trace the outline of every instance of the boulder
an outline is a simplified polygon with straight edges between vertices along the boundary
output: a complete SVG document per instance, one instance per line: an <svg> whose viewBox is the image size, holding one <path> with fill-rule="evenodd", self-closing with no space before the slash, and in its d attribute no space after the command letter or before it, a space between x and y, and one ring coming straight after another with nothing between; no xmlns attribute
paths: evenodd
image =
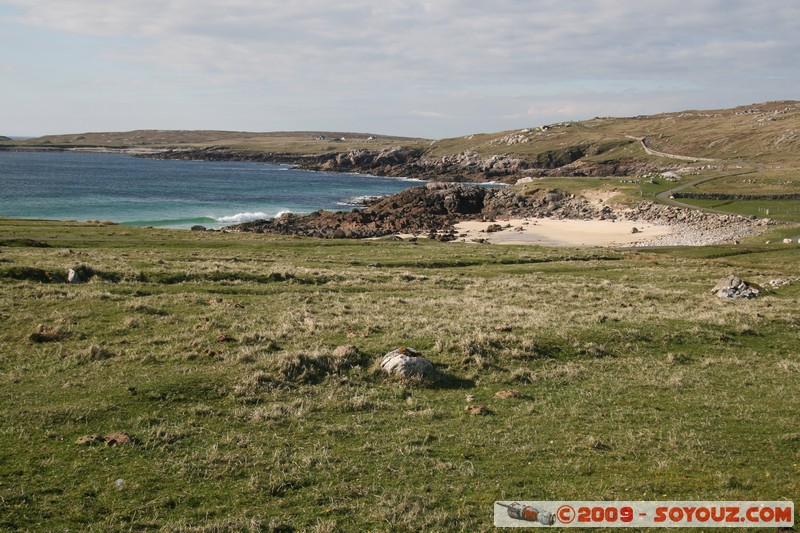
<svg viewBox="0 0 800 533"><path fill-rule="evenodd" d="M406 347L401 347L386 354L382 360L380 365L382 370L391 375L396 375L404 377L410 377L417 376L422 377L430 375L433 372L434 368L431 362L419 354L416 350Z"/></svg>
<svg viewBox="0 0 800 533"><path fill-rule="evenodd" d="M738 299L749 299L757 297L760 293L759 289L747 283L735 275L731 275L726 278L720 280L712 290L712 292L721 298Z"/></svg>
<svg viewBox="0 0 800 533"><path fill-rule="evenodd" d="M207 231L207 228L201 225L194 225L190 228L191 230L192 231Z"/></svg>
<svg viewBox="0 0 800 533"><path fill-rule="evenodd" d="M68 283L81 283L82 281L77 271L73 269L69 269L68 271L67 278Z"/></svg>
<svg viewBox="0 0 800 533"><path fill-rule="evenodd" d="M106 440L104 436L99 434L93 434L91 435L87 435L79 437L75 442L76 445L89 445L97 443L104 443Z"/></svg>
<svg viewBox="0 0 800 533"><path fill-rule="evenodd" d="M131 445L136 443L136 439L127 433L125 432L114 432L116 433L111 433L105 436L105 444L110 447L113 446L127 445Z"/></svg>

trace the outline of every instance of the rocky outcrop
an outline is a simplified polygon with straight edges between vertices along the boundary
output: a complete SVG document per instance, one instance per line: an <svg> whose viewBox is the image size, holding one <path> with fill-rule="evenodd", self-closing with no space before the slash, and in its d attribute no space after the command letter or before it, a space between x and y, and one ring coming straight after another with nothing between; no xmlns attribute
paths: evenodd
<svg viewBox="0 0 800 533"><path fill-rule="evenodd" d="M506 188L489 188L459 184L443 184L431 183L425 186L415 187L379 200L361 211L341 212L318 211L307 215L286 214L278 218L244 223L227 229L238 231L329 238L355 238L378 237L401 233L427 235L442 240L452 240L454 223L465 220L492 220L498 217L543 217L593 219L613 218L614 214L609 207L597 208L584 199L554 190L535 190L525 194Z"/></svg>
<svg viewBox="0 0 800 533"><path fill-rule="evenodd" d="M736 299L751 299L756 297L760 294L760 290L756 287L749 284L737 276L730 275L726 278L720 280L712 290L712 293L721 298Z"/></svg>
<svg viewBox="0 0 800 533"><path fill-rule="evenodd" d="M355 149L347 152L319 156L315 159L311 158L301 163L302 168L314 170L341 172L358 172L376 175L397 176L417 175L412 169L413 163L421 156L421 150L401 147L394 147L380 150Z"/></svg>
<svg viewBox="0 0 800 533"><path fill-rule="evenodd" d="M384 176L409 177L439 182L479 182L494 181L512 183L523 177L562 176L590 176L633 175L658 169L647 163L633 160L618 160L603 162L585 161L583 156L595 154L603 148L588 144L583 144L543 152L527 157L499 154L483 155L469 149L455 154L436 156L421 148L407 147L395 147L371 150L359 148L344 152L304 155L286 153L245 151L223 146L216 146L199 149L177 149L135 154L140 157L163 159L266 162L295 165L302 169L320 171L361 173Z"/></svg>
<svg viewBox="0 0 800 533"><path fill-rule="evenodd" d="M325 238L370 238L402 234L421 235L444 241L456 240L454 225L458 222L470 220L493 221L514 218L542 218L592 220L611 220L622 219L671 227L670 234L636 243L641 246L674 246L701 245L735 242L740 238L760 232L771 221L734 215L709 213L648 202L642 202L631 208L617 209L557 190L543 189L519 190L515 188L490 188L454 183L430 183L425 186L411 188L397 194L376 200L362 210L355 209L349 212L318 211L307 215L286 214L278 218L251 222L229 227L230 231L237 231Z"/></svg>

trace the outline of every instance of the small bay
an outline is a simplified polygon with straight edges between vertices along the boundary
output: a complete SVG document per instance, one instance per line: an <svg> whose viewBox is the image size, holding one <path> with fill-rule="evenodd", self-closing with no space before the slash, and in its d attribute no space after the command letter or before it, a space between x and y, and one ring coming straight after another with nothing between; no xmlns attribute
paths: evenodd
<svg viewBox="0 0 800 533"><path fill-rule="evenodd" d="M337 173L305 171L284 165L248 162L220 162L146 159L119 154L76 152L24 152L0 151L0 217L70 220L106 220L128 225L185 228L198 225L215 228L256 219L273 217L283 212L306 213L320 209L347 210L357 206L359 198L392 194L421 183L417 180Z"/></svg>

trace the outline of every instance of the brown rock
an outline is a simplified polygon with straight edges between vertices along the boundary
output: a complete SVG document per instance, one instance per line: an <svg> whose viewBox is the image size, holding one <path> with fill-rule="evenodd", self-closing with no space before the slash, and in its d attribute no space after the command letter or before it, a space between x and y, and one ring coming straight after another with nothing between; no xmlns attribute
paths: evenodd
<svg viewBox="0 0 800 533"><path fill-rule="evenodd" d="M116 433L111 433L105 437L105 445L111 447L111 446L130 445L135 444L135 438L125 432L114 432Z"/></svg>
<svg viewBox="0 0 800 533"><path fill-rule="evenodd" d="M236 339L226 334L221 334L216 336L216 341L220 343L227 342L232 342Z"/></svg>
<svg viewBox="0 0 800 533"><path fill-rule="evenodd" d="M105 443L106 446L130 445L135 443L137 440L126 432L115 432L109 434L106 436L99 434L86 435L79 438L75 441L75 445L91 445L97 443Z"/></svg>
<svg viewBox="0 0 800 533"><path fill-rule="evenodd" d="M503 399L519 398L523 395L517 390L512 390L503 390L496 392L494 396L498 398Z"/></svg>
<svg viewBox="0 0 800 533"><path fill-rule="evenodd" d="M482 405L468 405L464 408L466 412L472 415L489 415L489 409Z"/></svg>
<svg viewBox="0 0 800 533"><path fill-rule="evenodd" d="M102 443L106 442L106 438L102 435L98 434L91 435L86 435L78 438L75 442L76 445L89 445L97 443Z"/></svg>

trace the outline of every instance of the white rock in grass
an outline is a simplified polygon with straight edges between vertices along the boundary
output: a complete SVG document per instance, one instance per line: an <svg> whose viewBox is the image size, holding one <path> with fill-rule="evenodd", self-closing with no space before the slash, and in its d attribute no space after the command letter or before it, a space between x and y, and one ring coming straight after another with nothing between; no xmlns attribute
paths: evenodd
<svg viewBox="0 0 800 533"><path fill-rule="evenodd" d="M411 348L403 347L394 350L386 354L381 363L381 368L389 374L406 377L419 376L426 376L433 372L434 367L430 361L423 357L415 350Z"/></svg>
<svg viewBox="0 0 800 533"><path fill-rule="evenodd" d="M77 271L73 269L69 269L68 271L67 278L68 283L81 283L82 281Z"/></svg>
<svg viewBox="0 0 800 533"><path fill-rule="evenodd" d="M720 298L741 299L748 299L757 297L760 293L759 289L747 283L735 275L731 275L726 278L719 281L712 291Z"/></svg>

